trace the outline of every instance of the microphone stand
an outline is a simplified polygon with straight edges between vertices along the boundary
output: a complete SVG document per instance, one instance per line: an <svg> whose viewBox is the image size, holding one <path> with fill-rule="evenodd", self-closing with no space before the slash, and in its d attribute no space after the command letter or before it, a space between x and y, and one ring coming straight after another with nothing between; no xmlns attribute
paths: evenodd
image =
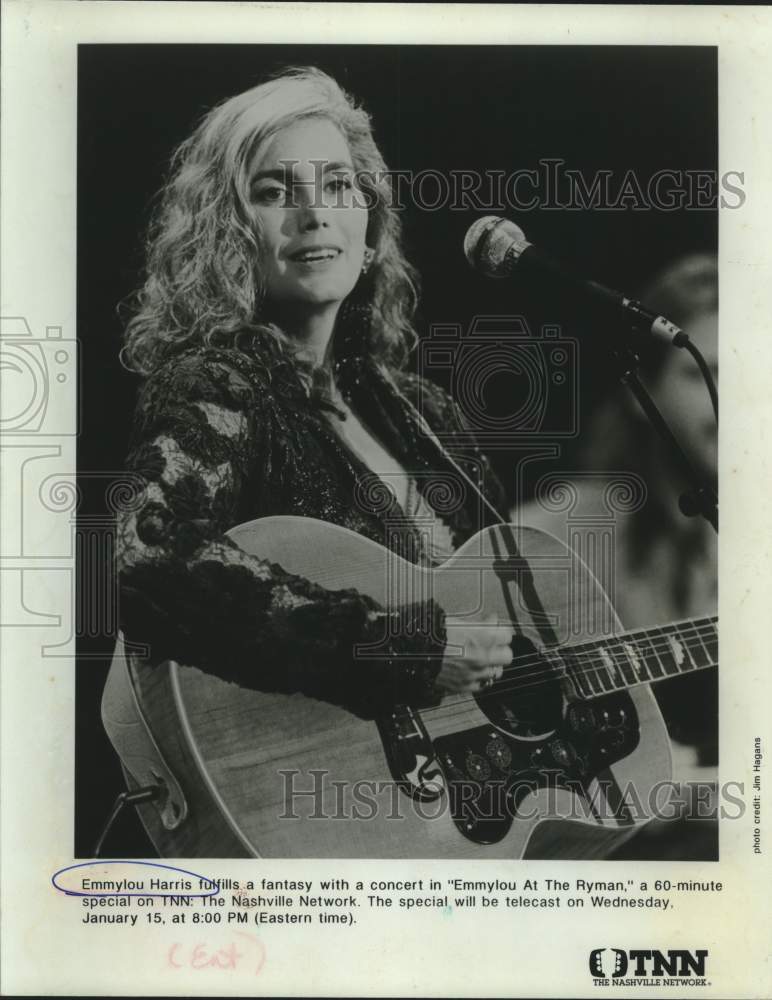
<svg viewBox="0 0 772 1000"><path fill-rule="evenodd" d="M684 451L646 388L640 380L638 372L639 358L630 343L615 343L612 353L618 364L620 381L630 390L657 433L667 446L672 457L691 487L679 497L679 508L684 515L690 517L702 515L718 533L718 499L714 490L702 482L692 463Z"/></svg>

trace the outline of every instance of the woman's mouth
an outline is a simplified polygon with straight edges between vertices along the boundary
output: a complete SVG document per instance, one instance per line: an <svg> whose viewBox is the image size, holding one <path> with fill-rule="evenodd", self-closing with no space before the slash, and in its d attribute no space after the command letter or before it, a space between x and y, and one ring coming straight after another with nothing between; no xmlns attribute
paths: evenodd
<svg viewBox="0 0 772 1000"><path fill-rule="evenodd" d="M290 255L290 260L297 263L308 264L329 262L336 259L342 253L338 247L324 246L301 249Z"/></svg>

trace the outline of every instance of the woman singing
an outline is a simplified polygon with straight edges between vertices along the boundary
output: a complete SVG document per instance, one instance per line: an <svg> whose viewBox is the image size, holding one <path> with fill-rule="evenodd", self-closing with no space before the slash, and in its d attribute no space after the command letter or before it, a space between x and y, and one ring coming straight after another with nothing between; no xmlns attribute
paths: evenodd
<svg viewBox="0 0 772 1000"><path fill-rule="evenodd" d="M172 658L248 688L307 694L372 719L392 703L437 704L446 692L477 691L493 682L511 660L511 629L491 622L449 621L433 600L392 609L394 638L384 659L357 661L352 649L384 635L384 608L357 590L329 590L241 550L225 533L236 524L271 515L298 515L339 524L390 547L415 564L435 565L484 525L471 489L452 508L439 503L432 476L458 476L457 462L501 511L502 490L485 459L473 448L445 450L426 426L445 435L463 426L458 409L443 390L402 370L415 337L411 323L417 287L400 247L400 227L368 117L323 71L309 68L289 71L214 108L178 150L149 235L146 279L134 303L121 358L143 378L128 466L147 483L141 506L122 518L118 537L122 628L128 639L150 646L154 658Z"/></svg>

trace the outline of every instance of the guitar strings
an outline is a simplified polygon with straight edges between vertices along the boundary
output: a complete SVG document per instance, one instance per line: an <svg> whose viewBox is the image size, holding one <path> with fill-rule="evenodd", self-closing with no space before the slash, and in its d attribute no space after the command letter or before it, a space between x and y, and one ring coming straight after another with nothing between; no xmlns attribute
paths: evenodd
<svg viewBox="0 0 772 1000"><path fill-rule="evenodd" d="M513 671L511 667L506 670L510 676L510 683L502 687L500 680L494 690L496 694L552 683L565 678L571 679L571 674L581 678L588 677L591 671L599 669L595 661L588 667L589 660L585 660L584 668L572 665L571 673L566 669L551 676L545 676L545 664L543 659L531 657L521 657L521 662ZM626 681L620 686L616 686L610 691L605 690L593 691L593 695L600 695L644 683L661 680L717 665L708 653L708 662L698 665L690 658L694 665L655 677L643 677L631 666L628 671L634 679L630 681L625 678L622 669L617 666L616 673ZM523 674L512 681L512 674L534 666L538 669ZM672 655L672 648L668 644L655 648L655 652L668 650ZM441 706L427 711L441 711ZM597 682L602 686L602 681L596 677ZM593 686L588 683L588 687L592 690ZM478 693L484 694L487 688ZM604 668L607 672L609 677L609 668ZM711 634L705 631L705 635Z"/></svg>
<svg viewBox="0 0 772 1000"><path fill-rule="evenodd" d="M635 641L625 637L613 637L595 642L578 644L574 646L547 647L547 654L556 653L562 658L570 657L574 661L587 664L589 668L579 672L587 675L591 670L602 669L611 669L599 654L601 649L611 653L620 653L625 655L624 663L631 673L635 673L635 665L629 661L627 647L634 647L638 659L648 666L645 659L653 653L660 659L659 653L667 651L674 660L672 644L666 635L652 637L647 636L647 647L642 647ZM715 629L706 623L688 627L678 632L678 638L672 635L673 641L683 640L682 644L692 642L696 651L698 647L694 640L698 640L709 660L710 656L703 640L715 635ZM520 661L526 661L532 654L514 660L504 668L503 674L511 674L523 668ZM672 674L664 673L653 680L675 675L680 672L677 668ZM615 662L613 667L624 676L624 668ZM541 660L547 658L541 653Z"/></svg>
<svg viewBox="0 0 772 1000"><path fill-rule="evenodd" d="M592 670L603 669L610 669L600 658L597 650L600 646L612 653L621 651L627 655L624 647L633 645L627 638L610 637L601 643L585 643L574 646L549 647L547 652L557 653L562 659L567 655L587 668L574 671L583 676L589 675ZM543 653L529 653L515 659L503 669L502 676L515 674L527 667L533 666L540 668L532 674L520 676L519 680L526 679L530 676L543 676L546 658ZM715 637L715 630L706 623L680 630L679 635L685 642L698 640L709 660L712 659L703 641L704 638ZM660 652L666 652L673 658L672 645L666 636L660 636L657 643L649 639L647 652L656 654L658 659ZM664 672L661 676L646 678L646 681L665 679L683 672L678 668L671 673ZM624 670L616 663L616 672L624 677ZM632 675L636 672L632 664L625 660ZM646 655L641 651L639 659L645 663ZM700 668L696 665L692 667L687 667L685 672Z"/></svg>
<svg viewBox="0 0 772 1000"><path fill-rule="evenodd" d="M532 651L515 658L503 668L502 677L513 674L529 666L539 667L537 672L540 676L550 653L564 657L569 656L576 662L588 664L588 669L579 672L585 674L594 669L610 669L600 658L599 649L627 654L625 647L635 646L639 653L639 659L643 661L653 652L659 660L659 653L667 651L673 657L672 645L667 635L652 636L651 632L640 632L608 637L604 639L567 646L546 647L546 653ZM672 635L673 639L677 637L686 641L698 639L709 659L710 655L703 640L715 641L715 619L702 619ZM648 680L657 680L676 675L679 670L669 673L662 666L663 674ZM645 637L647 644L645 650L638 646L636 635ZM625 659L630 671L634 673L634 666ZM623 668L617 665L618 672L624 674Z"/></svg>
<svg viewBox="0 0 772 1000"><path fill-rule="evenodd" d="M598 663L597 658L584 657L572 657L573 662L559 672L555 672L550 676L545 676L545 667L548 671L551 665L540 656L532 657L521 657L519 663L511 664L504 668L499 684L507 676L514 681L509 688L498 687L497 692L520 689L534 685L522 683L533 679L537 683L548 684L565 677L591 678L592 671L605 670L610 681L612 673L623 678L624 684L614 686L612 690L622 690L626 687L662 680L716 665L714 658L705 650L708 662L697 664L693 656L689 657L690 665L685 667L676 666L676 670L653 676L642 676L641 671L629 663L627 672L633 681L625 677L625 672L617 663L613 667ZM669 643L658 646L652 645L652 650L656 653L667 651L672 655L672 648ZM596 682L601 685L601 691L594 691L592 683L586 685L597 694L612 694L602 687L602 679L596 675ZM530 672L520 673L531 667L538 668ZM711 632L705 631L702 635L709 636Z"/></svg>
<svg viewBox="0 0 772 1000"><path fill-rule="evenodd" d="M622 637L612 636L606 639L569 646L547 647L545 652L531 652L515 658L503 668L502 677L513 674L528 666L539 666L541 674L550 654L556 654L562 658L570 657L574 661L588 665L588 669L579 672L587 675L592 669L612 669L602 659L598 650L603 649L612 654L621 652L627 657L627 647L635 647L638 654L638 659L644 662L653 652L659 660L659 653L667 651L672 658L673 654L672 645L666 635L656 636L657 642L647 635L647 645L644 650L637 642L627 636ZM692 641L696 638L702 646L706 655L711 658L703 640L715 636L715 631L706 620L705 624L696 624L678 632L678 637L686 642ZM649 680L659 680L679 673L679 669L669 674L660 663L663 673ZM635 672L634 665L626 658L624 662L631 673ZM615 663L615 670L624 676L624 668Z"/></svg>
<svg viewBox="0 0 772 1000"><path fill-rule="evenodd" d="M596 646L601 642L612 641L634 641L638 638L663 637L669 634L676 635L686 633L696 629L703 629L717 626L718 622L717 616L706 616L698 618L681 620L664 625L637 629L613 634L600 640L586 640L569 647L574 649L590 648ZM672 629L672 633L666 633L666 629Z"/></svg>
<svg viewBox="0 0 772 1000"><path fill-rule="evenodd" d="M470 693L459 698L449 705L442 705L419 709L422 716L431 715L435 718L450 720L455 717L463 717L466 713L466 707L477 703L474 694ZM503 687L495 687L475 692L479 695L503 696L513 692L521 693L530 689L538 688L550 683L554 684L565 678L556 677L549 679L544 677L526 683L510 684ZM650 682L647 678L642 678L610 690L594 691L586 695L577 690L577 696L590 701L605 695L618 693ZM715 663L707 663L686 672L690 673L715 666ZM654 680L660 680L667 679L663 677Z"/></svg>
<svg viewBox="0 0 772 1000"><path fill-rule="evenodd" d="M669 636L660 628L635 631L577 644L573 646L549 647L550 652L571 656L571 674L566 667L551 676L545 676L545 668L550 667L543 653L531 652L515 659L503 669L502 676L491 689L482 689L449 705L423 709L421 714L445 715L454 713L475 700L474 695L495 694L496 696L554 683L562 679L588 678L587 687L591 692L590 697L597 697L632 687L715 666L717 661L708 651L707 644L715 642L717 617L687 621ZM663 673L658 676L641 677L627 657L625 646L635 645L636 637L646 639L648 655L654 654L661 661L660 653L666 653L677 668L669 674L660 661L659 666ZM596 674L596 684L602 689L597 691L589 679L593 671L604 670L611 684L610 667L601 660L598 653L599 646L611 653L622 652L632 680L627 679L621 666L615 660L615 673L625 681L621 686L614 685L610 691L605 689L601 678ZM697 665L690 649L689 656L692 665L682 669L675 664L674 653L670 638L693 642L694 651L698 650L697 640L709 662ZM646 663L646 657L641 650L639 659L650 673L652 668ZM663 628L675 628L678 623ZM507 675L510 681L503 681Z"/></svg>
<svg viewBox="0 0 772 1000"><path fill-rule="evenodd" d="M554 684L565 678L555 677L556 678L535 680L525 684L509 685L502 688L495 687L460 697L451 704L418 709L422 717L431 715L435 720L440 719L447 722L457 718L463 718L467 713L467 708L474 704L480 711L484 711L478 704L474 695L480 696L485 695L496 697L505 696L510 693L515 692L519 693L544 686L549 683ZM649 683L648 679L643 678L608 691L593 691L586 695L577 690L577 696L583 700L592 701L605 695L617 694L623 691ZM689 673L715 666L715 663L708 663L687 672ZM663 677L654 680L662 680L667 679Z"/></svg>
<svg viewBox="0 0 772 1000"><path fill-rule="evenodd" d="M497 696L555 683L564 679L571 680L571 676L588 677L591 671L599 668L596 655L591 662L588 653L573 654L576 647L569 647L573 658L584 662L584 666L578 668L574 665L552 676L545 676L545 662L543 657L536 658L532 655L520 657L517 666L509 665L504 671L510 675L510 682L502 685L500 680L494 687L476 692L477 695L493 694ZM683 669L679 667L672 673L664 673L658 677L641 677L632 665L628 668L634 680L628 682L618 664L614 672L626 681L621 687L616 686L610 691L602 689L602 679L595 677L601 691L592 691L590 699L654 681L661 680L715 666L714 658L709 654L702 641L703 637L715 637L715 631L711 628L700 625L682 631L680 635L684 640L698 638L710 662L698 665L694 663L694 658L689 656L693 665ZM421 710L422 715L430 714L435 717L451 718L454 714L463 715L465 705L476 702L475 694L470 694L446 706L442 705ZM672 657L673 651L669 641L657 645L651 642L651 649L656 653L667 651ZM511 675L516 672L526 670L532 666L538 669L524 673L513 681ZM601 664L599 669L605 669L610 681L609 668ZM630 643L617 641L617 645L630 645ZM607 647L614 645L612 641L603 644ZM591 690L593 686L588 683L587 687Z"/></svg>

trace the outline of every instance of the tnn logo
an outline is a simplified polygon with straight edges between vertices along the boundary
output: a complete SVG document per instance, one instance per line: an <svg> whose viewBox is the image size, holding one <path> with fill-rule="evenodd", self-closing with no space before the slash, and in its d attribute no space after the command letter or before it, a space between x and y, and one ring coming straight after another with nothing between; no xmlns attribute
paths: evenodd
<svg viewBox="0 0 772 1000"><path fill-rule="evenodd" d="M592 951L589 960L590 971L593 977L615 979L626 975L631 964L633 974L640 977L655 976L688 977L693 975L700 977L705 976L705 961L708 954L708 950L698 950L694 952L686 950L669 950L665 953L658 950L628 950L599 948Z"/></svg>

